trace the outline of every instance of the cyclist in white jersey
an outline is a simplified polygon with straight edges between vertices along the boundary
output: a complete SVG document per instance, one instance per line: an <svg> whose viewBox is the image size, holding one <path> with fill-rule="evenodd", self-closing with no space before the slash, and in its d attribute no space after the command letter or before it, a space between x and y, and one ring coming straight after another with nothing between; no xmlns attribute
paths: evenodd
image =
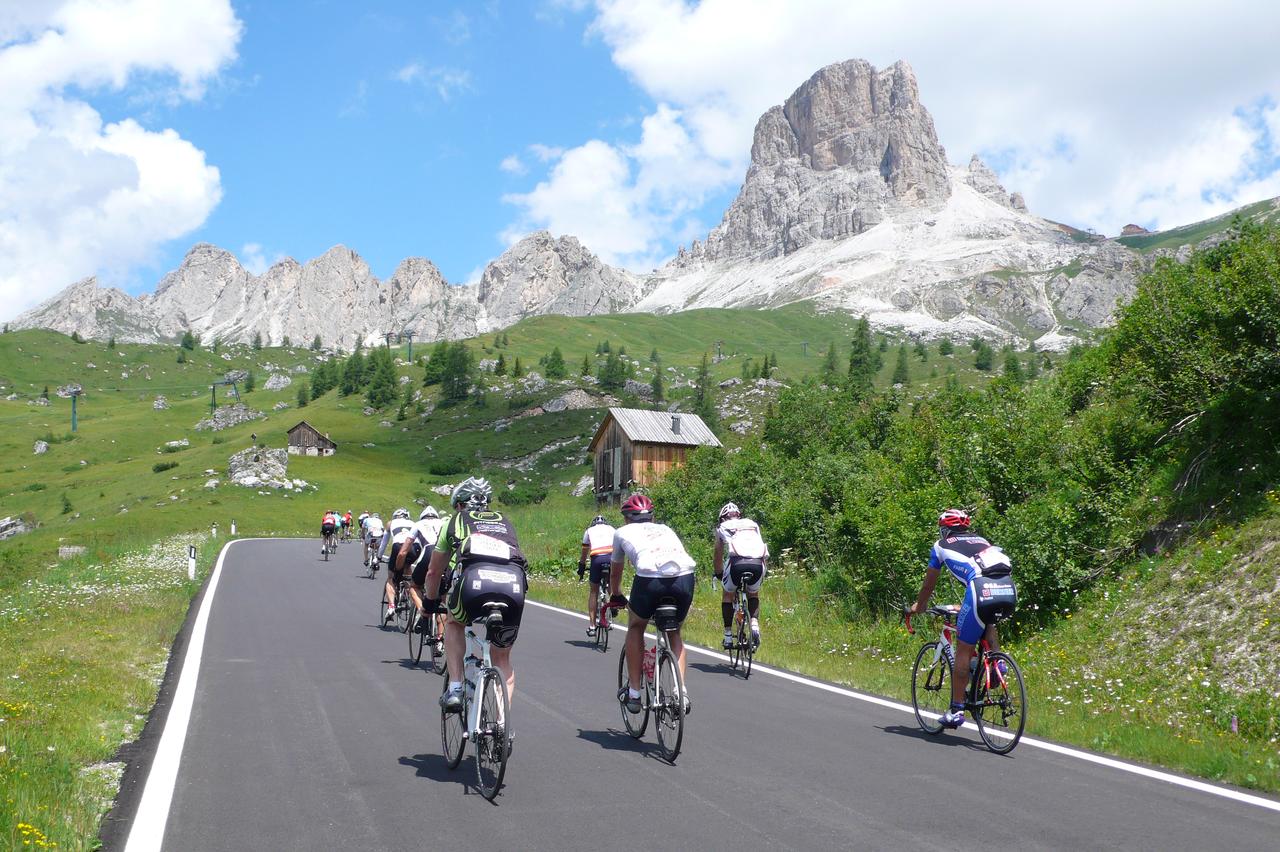
<svg viewBox="0 0 1280 852"><path fill-rule="evenodd" d="M377 550L380 546L384 533L384 525L377 512L373 514L364 521L364 537L365 565L370 565L376 574L378 566L376 555Z"/></svg>
<svg viewBox="0 0 1280 852"><path fill-rule="evenodd" d="M759 592L767 571L768 550L757 523L742 516L738 507L731 501L720 509L713 558L715 576L723 583L722 616L724 629L723 648L733 648L734 639L732 629L735 597L739 587L745 583L747 593L752 641L758 647L760 641L759 610Z"/></svg>
<svg viewBox="0 0 1280 852"><path fill-rule="evenodd" d="M628 559L636 569L629 604L630 615L625 646L629 685L619 690L618 697L631 714L641 711L640 692L644 635L648 622L664 599L670 599L677 608L677 621L682 624L691 606L694 591L696 562L687 552L676 533L665 525L652 523L653 503L646 495L633 494L622 503L621 510L626 523L615 532L611 563L614 572L620 572ZM686 656L680 628L670 634L671 651L678 657L682 678L686 668ZM691 706L686 685L684 699L686 716Z"/></svg>
<svg viewBox="0 0 1280 852"><path fill-rule="evenodd" d="M621 566L619 566L619 577L615 578L610 570L615 528L607 522L603 516L598 515L584 532L578 569L579 581L583 578L589 567L590 575L588 597L588 625L586 632L588 636L594 636L596 629L599 586L606 572L610 573L610 586L616 591L615 583L620 578Z"/></svg>
<svg viewBox="0 0 1280 852"><path fill-rule="evenodd" d="M408 540L413 528L413 522L409 520L409 511L404 508L397 508L384 533L378 552L379 562L383 553L390 545L388 565L388 575L386 584L388 607L386 618L388 622L393 621L395 616L394 603L399 582L402 578L402 564L398 557L404 543Z"/></svg>
<svg viewBox="0 0 1280 852"><path fill-rule="evenodd" d="M410 596L420 615L423 616L423 591L427 570L444 522L435 508L428 506L420 513L418 522L412 528L409 545L401 547L400 558L405 567L411 567L411 577ZM419 618L418 627L425 629L425 618ZM437 597L442 597L445 589L439 589Z"/></svg>

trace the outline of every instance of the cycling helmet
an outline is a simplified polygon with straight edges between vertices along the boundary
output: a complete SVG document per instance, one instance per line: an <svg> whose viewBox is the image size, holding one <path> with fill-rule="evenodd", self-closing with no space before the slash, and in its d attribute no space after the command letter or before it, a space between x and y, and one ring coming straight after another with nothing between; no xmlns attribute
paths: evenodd
<svg viewBox="0 0 1280 852"><path fill-rule="evenodd" d="M381 520L380 515L378 512L374 512L373 514L372 512L372 517Z"/></svg>
<svg viewBox="0 0 1280 852"><path fill-rule="evenodd" d="M401 507L396 509L393 513L392 518L395 519L409 519L409 511L405 508Z"/></svg>
<svg viewBox="0 0 1280 852"><path fill-rule="evenodd" d="M630 522L643 522L651 520L654 507L652 500L645 495L636 493L630 496L623 502L620 508L622 515Z"/></svg>
<svg viewBox="0 0 1280 852"><path fill-rule="evenodd" d="M470 509L483 509L488 506L492 490L490 483L485 478L470 477L457 485L454 489L451 496L451 505L456 506L460 503L466 503Z"/></svg>
<svg viewBox="0 0 1280 852"><path fill-rule="evenodd" d="M722 522L728 519L741 517L741 510L732 502L727 502L719 511L718 519Z"/></svg>
<svg viewBox="0 0 1280 852"><path fill-rule="evenodd" d="M608 523L603 515L597 515L591 520L590 526L600 525Z"/></svg>
<svg viewBox="0 0 1280 852"><path fill-rule="evenodd" d="M426 506L419 515L419 520L430 518L439 518L438 511L431 506Z"/></svg>
<svg viewBox="0 0 1280 852"><path fill-rule="evenodd" d="M963 531L968 530L971 525L971 519L968 513L961 509L947 509L939 516L938 523L940 528Z"/></svg>

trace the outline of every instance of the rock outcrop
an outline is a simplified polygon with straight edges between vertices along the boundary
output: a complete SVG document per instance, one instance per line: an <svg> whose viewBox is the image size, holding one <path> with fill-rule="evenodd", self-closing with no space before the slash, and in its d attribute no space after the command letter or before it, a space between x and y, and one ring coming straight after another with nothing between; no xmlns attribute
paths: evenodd
<svg viewBox="0 0 1280 852"><path fill-rule="evenodd" d="M280 489L294 487L294 483L287 475L288 455L287 450L252 447L232 455L227 463L230 483L244 487L257 488L265 487Z"/></svg>
<svg viewBox="0 0 1280 852"><path fill-rule="evenodd" d="M238 403L233 405L218 407L210 417L201 420L193 427L198 431L218 431L238 425L260 419L264 417L262 412L252 409L243 403Z"/></svg>

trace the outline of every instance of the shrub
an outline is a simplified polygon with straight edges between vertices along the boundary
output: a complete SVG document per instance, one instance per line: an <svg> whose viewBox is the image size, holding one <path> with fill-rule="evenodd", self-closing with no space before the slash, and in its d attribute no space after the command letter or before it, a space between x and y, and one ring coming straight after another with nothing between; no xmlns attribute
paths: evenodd
<svg viewBox="0 0 1280 852"><path fill-rule="evenodd" d="M459 456L434 458L428 464L428 472L433 475L440 476L448 476L465 472L468 468L468 460Z"/></svg>
<svg viewBox="0 0 1280 852"><path fill-rule="evenodd" d="M499 489L497 494L499 502L505 505L516 506L522 505L539 504L546 498L548 489L544 483L518 483L514 489Z"/></svg>
<svg viewBox="0 0 1280 852"><path fill-rule="evenodd" d="M175 468L180 464L176 461L165 461L163 462L158 462L152 466L153 472L158 473L166 471Z"/></svg>

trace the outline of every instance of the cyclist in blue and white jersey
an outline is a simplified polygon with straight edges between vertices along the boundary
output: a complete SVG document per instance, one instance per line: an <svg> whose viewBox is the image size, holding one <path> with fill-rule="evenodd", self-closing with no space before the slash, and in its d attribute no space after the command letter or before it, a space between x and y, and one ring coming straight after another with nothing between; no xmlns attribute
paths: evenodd
<svg viewBox="0 0 1280 852"><path fill-rule="evenodd" d="M387 601L394 602L399 583L403 576L402 570L403 564L398 557L403 545L409 538L413 529L413 522L409 520L409 511L405 508L398 508L394 512L378 547L377 558L379 562L383 553L389 550L388 571L386 586ZM385 620L389 622L394 620L395 610L394 604L389 602Z"/></svg>
<svg viewBox="0 0 1280 852"><path fill-rule="evenodd" d="M1008 557L1002 550L971 530L971 517L961 509L948 509L939 516L939 538L932 548L925 578L916 602L908 610L909 614L923 613L944 566L964 588L964 597L957 619L957 632L952 677L952 697L950 709L940 720L945 727L958 728L964 723L964 694L968 680L970 659L978 642L985 636L994 651L999 645L995 622L997 616L1012 614L1016 606L1016 591L1011 578L1012 569Z"/></svg>
<svg viewBox="0 0 1280 852"><path fill-rule="evenodd" d="M381 545L381 541L384 535L384 526L379 514L375 512L366 519L363 524L363 536L365 557L364 564L371 567L376 574L378 566L377 554Z"/></svg>

